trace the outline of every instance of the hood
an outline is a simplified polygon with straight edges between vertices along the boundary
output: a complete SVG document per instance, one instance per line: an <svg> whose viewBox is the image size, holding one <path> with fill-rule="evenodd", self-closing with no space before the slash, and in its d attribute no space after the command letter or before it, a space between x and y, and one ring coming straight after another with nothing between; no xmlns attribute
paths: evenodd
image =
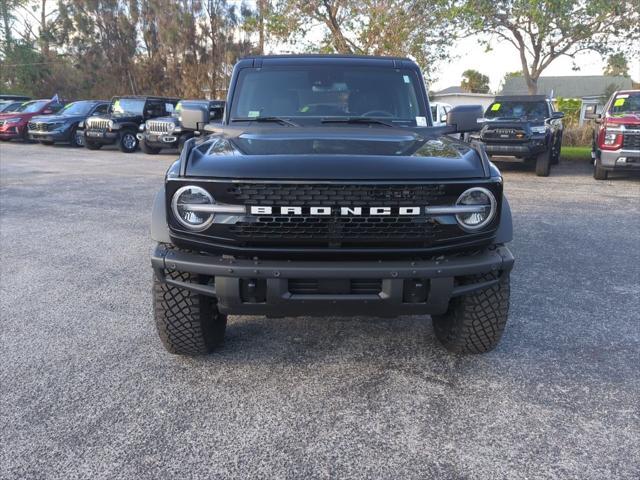
<svg viewBox="0 0 640 480"><path fill-rule="evenodd" d="M14 113L0 113L0 120L3 120L11 118L21 118L28 117L30 114L32 117L32 114L18 113L12 112Z"/></svg>
<svg viewBox="0 0 640 480"><path fill-rule="evenodd" d="M193 149L188 160L185 172L187 176L253 179L364 180L400 180L484 178L484 170L479 154L469 146L446 136L439 136L443 128L412 129L379 127L322 127L240 128L223 126L212 135L200 141Z"/></svg>
<svg viewBox="0 0 640 480"><path fill-rule="evenodd" d="M139 121L143 119L143 115L132 115L110 114L105 114L101 115L92 115L88 118L99 118L108 120L112 120L115 122Z"/></svg>
<svg viewBox="0 0 640 480"><path fill-rule="evenodd" d="M176 125L179 123L177 118L170 116L167 116L163 117L157 117L148 119L147 121L151 120L152 121L156 121L172 123Z"/></svg>
<svg viewBox="0 0 640 480"><path fill-rule="evenodd" d="M608 114L605 121L609 124L621 124L640 125L640 113L627 113L623 114Z"/></svg>
<svg viewBox="0 0 640 480"><path fill-rule="evenodd" d="M78 121L84 118L84 116L78 115L69 116L61 115L43 115L41 116L35 116L31 119L33 122L44 123L60 123L67 122Z"/></svg>

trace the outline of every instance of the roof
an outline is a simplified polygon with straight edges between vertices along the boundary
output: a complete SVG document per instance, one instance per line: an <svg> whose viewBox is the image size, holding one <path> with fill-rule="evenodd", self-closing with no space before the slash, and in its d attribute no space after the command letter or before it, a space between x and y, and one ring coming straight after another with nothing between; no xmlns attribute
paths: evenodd
<svg viewBox="0 0 640 480"><path fill-rule="evenodd" d="M436 93L430 93L430 97L436 98L439 97L475 97L492 98L496 95L489 93L474 93L468 92L452 93L444 92L446 93L438 92Z"/></svg>
<svg viewBox="0 0 640 480"><path fill-rule="evenodd" d="M554 98L578 98L590 96L603 96L605 91L613 84L618 89L628 89L632 88L632 82L629 77L615 76L593 75L595 76L556 76L540 77L538 80L538 93L544 95L553 95ZM528 95L528 89L524 77L521 76L517 77L512 77L507 79L500 94L503 95Z"/></svg>
<svg viewBox="0 0 640 480"><path fill-rule="evenodd" d="M360 65L384 67L397 68L407 68L418 69L417 65L412 59L401 57L356 55L330 54L292 54L290 55L275 55L253 56L243 58L239 60L236 66L241 67L251 66L252 67L258 67L262 65L282 66L291 65L301 65L317 63L333 65L351 62L356 62Z"/></svg>
<svg viewBox="0 0 640 480"><path fill-rule="evenodd" d="M545 101L548 97L544 95L499 95L495 97L495 102L506 101L515 101L519 102L526 101L536 102L537 101Z"/></svg>
<svg viewBox="0 0 640 480"><path fill-rule="evenodd" d="M451 94L456 93L470 93L472 92L467 92L464 90L459 86L451 86L437 92L433 92L433 95Z"/></svg>

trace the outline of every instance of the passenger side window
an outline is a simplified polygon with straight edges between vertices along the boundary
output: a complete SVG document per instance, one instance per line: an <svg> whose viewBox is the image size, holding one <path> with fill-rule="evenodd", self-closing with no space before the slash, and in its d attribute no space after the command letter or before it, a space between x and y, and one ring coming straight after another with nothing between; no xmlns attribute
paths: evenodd
<svg viewBox="0 0 640 480"><path fill-rule="evenodd" d="M54 113L55 113L59 111L63 108L63 105L61 104L51 104L47 107Z"/></svg>

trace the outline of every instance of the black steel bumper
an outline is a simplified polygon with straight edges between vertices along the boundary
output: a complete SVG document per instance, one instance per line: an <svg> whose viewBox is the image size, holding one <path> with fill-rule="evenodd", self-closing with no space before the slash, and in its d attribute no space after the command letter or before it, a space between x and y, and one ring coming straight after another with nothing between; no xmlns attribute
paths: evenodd
<svg viewBox="0 0 640 480"><path fill-rule="evenodd" d="M527 157L535 156L545 151L547 147L544 142L540 143L505 144L497 144L485 143L485 149L488 155L506 156Z"/></svg>
<svg viewBox="0 0 640 480"><path fill-rule="evenodd" d="M488 287L498 282L500 275L507 274L513 267L514 257L506 246L496 246L474 255L441 257L435 260L397 261L330 261L242 260L187 252L168 248L163 244L157 244L151 255L152 266L158 279L176 287L187 288L199 293L216 297L221 312L231 314L286 316L319 315L352 315L395 316L407 314L436 314L445 312L451 298ZM292 293L290 284L304 280L324 280L324 284L334 281L338 285L347 280L368 279L379 281L380 291L376 293ZM194 273L215 279L206 283L185 282L171 277L168 273L173 271ZM496 274L493 279L471 283L456 281L459 277L492 272Z"/></svg>
<svg viewBox="0 0 640 480"><path fill-rule="evenodd" d="M87 141L95 143L104 144L112 144L116 143L119 138L119 132L111 131L113 132L105 132L86 130L84 132L85 143Z"/></svg>
<svg viewBox="0 0 640 480"><path fill-rule="evenodd" d="M165 149L172 148L177 148L179 143L180 135L176 134L156 135L145 133L138 133L137 137L139 141L143 141L149 146L155 148Z"/></svg>

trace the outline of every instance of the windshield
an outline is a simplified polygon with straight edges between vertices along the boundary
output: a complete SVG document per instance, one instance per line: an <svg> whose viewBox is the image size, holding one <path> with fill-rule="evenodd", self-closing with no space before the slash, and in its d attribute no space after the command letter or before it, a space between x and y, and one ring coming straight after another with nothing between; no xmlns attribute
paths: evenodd
<svg viewBox="0 0 640 480"><path fill-rule="evenodd" d="M302 65L287 67L264 67L260 69L244 69L240 71L232 103L231 119L265 117L305 118L318 120L329 117L341 118L362 117L382 118L391 123L426 126L426 115L420 95L421 89L413 70L372 67L320 65Z"/></svg>
<svg viewBox="0 0 640 480"><path fill-rule="evenodd" d="M614 114L619 114L636 113L640 112L640 92L630 93L620 94L616 95L611 107L610 113Z"/></svg>
<svg viewBox="0 0 640 480"><path fill-rule="evenodd" d="M143 99L119 98L113 101L112 106L112 112L116 114L143 115L145 100Z"/></svg>
<svg viewBox="0 0 640 480"><path fill-rule="evenodd" d="M39 111L46 106L50 102L47 100L42 100L40 101L34 101L25 103L19 107L16 111L24 113L34 113Z"/></svg>
<svg viewBox="0 0 640 480"><path fill-rule="evenodd" d="M496 101L490 105L485 114L486 118L545 118L549 115L546 101L527 102L523 101Z"/></svg>
<svg viewBox="0 0 640 480"><path fill-rule="evenodd" d="M80 101L78 102L74 102L64 107L60 114L65 116L82 115L87 115L93 106L93 102Z"/></svg>

